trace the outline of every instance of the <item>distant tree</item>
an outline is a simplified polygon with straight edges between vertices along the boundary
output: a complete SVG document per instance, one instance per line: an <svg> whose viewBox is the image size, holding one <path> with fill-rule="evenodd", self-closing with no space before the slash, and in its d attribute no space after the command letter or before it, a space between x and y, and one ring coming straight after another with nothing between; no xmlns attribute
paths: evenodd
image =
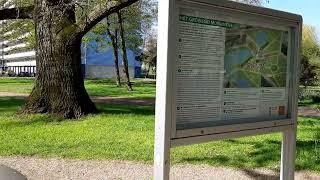
<svg viewBox="0 0 320 180"><path fill-rule="evenodd" d="M146 72L145 76L148 77L151 69L156 69L157 57L157 38L155 31L154 33L149 35L146 39L145 46L143 53L141 53L141 55L137 57L137 60L143 62Z"/></svg>
<svg viewBox="0 0 320 180"><path fill-rule="evenodd" d="M127 89L130 91L132 91L133 90L130 78L128 63L127 48L125 38L125 32L123 20L122 13L121 11L118 11L117 14L119 26L120 35L121 43L122 54L124 69L123 67L123 72L125 73Z"/></svg>
<svg viewBox="0 0 320 180"><path fill-rule="evenodd" d="M106 28L109 39L110 37L112 48L113 48L114 64L116 72L116 83L119 88L121 85L121 78L119 66L119 33L119 29L117 25L116 26L112 28L109 15L107 18L107 26ZM113 24L115 24L114 22Z"/></svg>
<svg viewBox="0 0 320 180"><path fill-rule="evenodd" d="M320 46L317 37L316 29L312 26L304 25L303 32L302 40L301 61L301 69L300 80L300 84L306 87L315 85L319 84L319 80L320 74L319 70L320 68L319 63L320 65Z"/></svg>
<svg viewBox="0 0 320 180"><path fill-rule="evenodd" d="M315 57L319 57L320 55L320 47L319 40L317 36L317 31L315 27L308 25L304 25L303 29L302 38L302 54L310 58Z"/></svg>
<svg viewBox="0 0 320 180"><path fill-rule="evenodd" d="M141 55L137 57L138 60L143 62L145 64L146 68L147 76L151 67L156 67L157 55L156 46L157 48L157 42L156 35L154 32L150 31L146 33L145 32L146 36L144 39L147 41L143 44L145 45L144 51ZM232 1L253 5L261 6L265 3L267 3L270 1L268 0L234 0ZM150 14L152 14L154 19L156 19L157 11L153 10Z"/></svg>
<svg viewBox="0 0 320 180"><path fill-rule="evenodd" d="M98 41L98 46L94 47L99 51L102 51L111 46L113 49L114 58L117 77L117 85L120 86L121 84L120 78L119 61L119 49L121 49L123 57L124 72L127 86L129 90L131 89L129 84L131 84L128 69L128 59L126 53L127 49L129 49L137 54L139 54L143 48L144 41L146 36L148 36L149 32L153 25L155 20L157 7L155 0L140 0L139 2L121 11L121 25L119 22L119 18L118 13L109 16L95 27L89 37L86 37L86 42L93 40ZM123 37L119 35L121 35L121 26L123 33ZM126 47L124 51L124 47Z"/></svg>
<svg viewBox="0 0 320 180"><path fill-rule="evenodd" d="M319 68L318 66L311 62L309 58L307 56L303 55L302 54L301 61L301 67L300 84L302 85L306 88L307 86L311 86L316 85L316 84L319 80L317 75L317 71Z"/></svg>
<svg viewBox="0 0 320 180"><path fill-rule="evenodd" d="M0 28L0 39L1 41L5 40L10 42L12 44L22 44L24 45L20 46L14 48L10 48L6 53L10 54L23 51L24 52L33 50L35 47L35 34L34 21L30 19L7 19L3 21L1 21ZM20 6L27 6L33 3L29 0L19 2L16 0L10 0L12 1L4 0L0 0L0 9L4 9L5 8L19 5ZM1 17L4 14L0 14Z"/></svg>

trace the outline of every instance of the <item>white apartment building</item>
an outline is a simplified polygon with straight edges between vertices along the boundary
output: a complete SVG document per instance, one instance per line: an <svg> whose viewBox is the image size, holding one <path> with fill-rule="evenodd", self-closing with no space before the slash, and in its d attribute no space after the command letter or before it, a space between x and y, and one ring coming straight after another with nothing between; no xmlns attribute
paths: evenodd
<svg viewBox="0 0 320 180"><path fill-rule="evenodd" d="M35 68L36 64L35 57L35 51L32 49L28 48L26 43L25 42L25 38L31 35L29 34L31 33L27 33L23 34L14 40L0 39L0 71L4 71L8 72L9 71L14 72L17 76L21 73L27 73L32 74L36 73L36 69ZM3 4L2 4L1 8L8 8L13 7L12 3L9 1L7 1ZM2 30L7 27L7 23L9 23L8 21L4 20L5 21L0 21L0 29ZM14 33L14 29L10 31L6 32L2 35L5 36Z"/></svg>

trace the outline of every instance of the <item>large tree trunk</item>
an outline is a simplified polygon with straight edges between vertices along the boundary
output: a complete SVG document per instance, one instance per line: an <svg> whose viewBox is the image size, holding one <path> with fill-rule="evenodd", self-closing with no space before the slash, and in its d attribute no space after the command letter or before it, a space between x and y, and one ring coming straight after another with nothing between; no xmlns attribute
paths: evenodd
<svg viewBox="0 0 320 180"><path fill-rule="evenodd" d="M90 113L96 112L97 110L94 104L90 99L84 87L84 81L81 70L81 37L75 33L75 15L74 7L59 7L61 6L58 1L48 0L35 0L35 10L34 17L36 28L36 48L37 54L36 58L37 66L37 74L35 86L23 109L23 112L28 113L48 113L57 115L66 118L77 118Z"/></svg>
<svg viewBox="0 0 320 180"><path fill-rule="evenodd" d="M128 63L128 61L126 47L125 39L124 34L123 21L122 16L120 11L117 12L119 25L120 29L120 33L122 49L123 58L124 70L123 68L126 78L126 84L129 91L131 91L133 90L132 85L130 79Z"/></svg>

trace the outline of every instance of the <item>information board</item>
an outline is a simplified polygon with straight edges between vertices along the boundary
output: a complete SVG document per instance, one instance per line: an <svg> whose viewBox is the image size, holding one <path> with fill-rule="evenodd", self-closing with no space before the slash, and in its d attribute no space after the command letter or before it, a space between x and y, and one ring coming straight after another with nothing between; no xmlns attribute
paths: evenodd
<svg viewBox="0 0 320 180"><path fill-rule="evenodd" d="M288 31L284 31L217 20L207 14L194 10L180 8L177 31L177 56L175 72L176 95L175 97L177 130L207 127L232 124L237 123L246 123L250 121L259 121L285 119L288 118L288 91L289 87L288 72L288 48L289 44L288 39Z"/></svg>
<svg viewBox="0 0 320 180"><path fill-rule="evenodd" d="M299 80L300 48L302 25L302 17L295 14L258 7L250 6L225 0L159 0L158 21L156 114L155 126L154 179L161 180L169 180L170 158L170 149L175 146L203 143L215 140L234 138L279 132L283 133L281 160L281 171L280 180L292 180L294 176L297 118L297 93Z"/></svg>

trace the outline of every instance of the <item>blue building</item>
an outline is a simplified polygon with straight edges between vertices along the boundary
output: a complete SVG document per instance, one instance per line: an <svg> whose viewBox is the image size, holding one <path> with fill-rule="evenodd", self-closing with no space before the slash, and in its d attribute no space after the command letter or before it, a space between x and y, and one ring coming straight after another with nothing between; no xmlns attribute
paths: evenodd
<svg viewBox="0 0 320 180"><path fill-rule="evenodd" d="M96 42L90 42L89 45L84 45L82 48L82 65L85 78L116 78L116 73L114 61L113 50L111 46L98 50L97 49ZM129 72L131 78L137 78L141 76L141 62L136 61L136 54L131 49L127 49ZM123 69L124 69L123 63L122 52L119 48L119 66L121 77L124 77Z"/></svg>

